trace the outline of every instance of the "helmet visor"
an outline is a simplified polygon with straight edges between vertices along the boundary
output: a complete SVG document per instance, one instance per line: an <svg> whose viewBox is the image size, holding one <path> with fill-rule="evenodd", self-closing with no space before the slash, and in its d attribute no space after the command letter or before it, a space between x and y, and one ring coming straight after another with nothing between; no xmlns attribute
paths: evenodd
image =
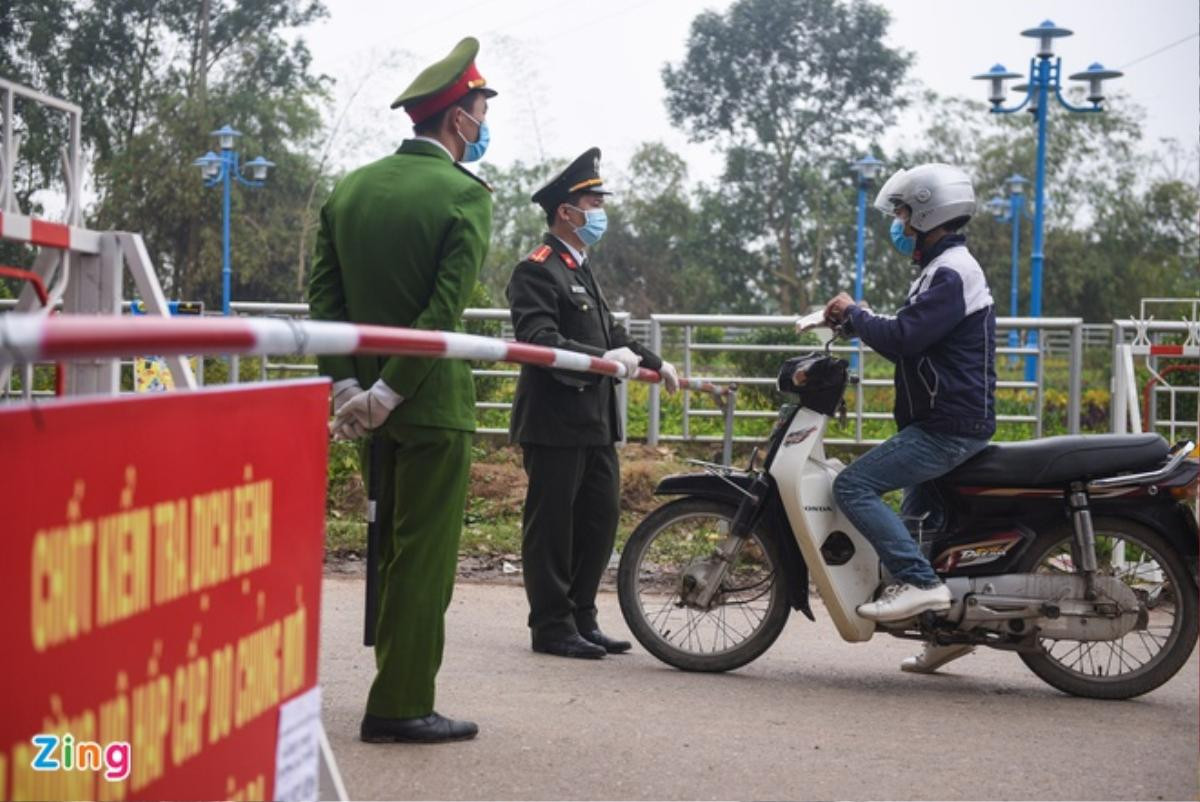
<svg viewBox="0 0 1200 802"><path fill-rule="evenodd" d="M902 194L906 181L908 170L900 169L887 180L880 189L872 206L889 218L895 215L896 207L902 203Z"/></svg>

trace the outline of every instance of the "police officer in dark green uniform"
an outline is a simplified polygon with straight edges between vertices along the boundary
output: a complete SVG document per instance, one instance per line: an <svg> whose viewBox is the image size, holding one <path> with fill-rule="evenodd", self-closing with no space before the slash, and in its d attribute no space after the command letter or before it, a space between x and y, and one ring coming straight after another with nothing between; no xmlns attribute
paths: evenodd
<svg viewBox="0 0 1200 802"><path fill-rule="evenodd" d="M533 651L568 657L599 658L628 650L631 643L606 637L597 625L595 600L597 589L612 552L619 515L619 463L613 443L622 439L614 378L523 365L515 395L510 433L512 441L521 444L529 483L524 510L522 559ZM675 368L634 340L615 322L589 262L587 251L603 235L607 220L603 207L606 194L598 169L600 150L592 147L532 196L545 211L549 230L542 244L515 268L507 291L517 340L576 351L619 361L632 373L640 366L659 371L669 393L679 388Z"/></svg>
<svg viewBox="0 0 1200 802"><path fill-rule="evenodd" d="M320 371L333 379L333 436L344 440L372 434L387 453L376 507L382 530L378 619L376 625L376 673L361 726L361 739L373 742L437 742L470 738L478 732L474 722L452 720L434 712L435 679L444 647L444 616L454 584L475 423L473 376L466 361L408 357L330 356L319 359ZM309 295L312 318L436 330L456 330L473 290L489 244L492 215L490 187L458 163L478 159L488 145L487 99L495 95L474 65L479 42L467 37L445 58L424 70L391 106L402 106L412 119L416 136L403 142L397 152L354 171L341 180L322 209Z"/></svg>

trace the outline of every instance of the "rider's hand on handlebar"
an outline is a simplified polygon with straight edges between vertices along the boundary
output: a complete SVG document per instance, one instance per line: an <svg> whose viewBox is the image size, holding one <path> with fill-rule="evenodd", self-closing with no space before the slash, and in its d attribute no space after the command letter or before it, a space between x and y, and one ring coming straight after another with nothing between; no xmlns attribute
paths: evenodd
<svg viewBox="0 0 1200 802"><path fill-rule="evenodd" d="M835 325L840 325L843 321L847 308L855 303L852 297L847 292L841 292L827 303L825 310L825 314L826 320Z"/></svg>

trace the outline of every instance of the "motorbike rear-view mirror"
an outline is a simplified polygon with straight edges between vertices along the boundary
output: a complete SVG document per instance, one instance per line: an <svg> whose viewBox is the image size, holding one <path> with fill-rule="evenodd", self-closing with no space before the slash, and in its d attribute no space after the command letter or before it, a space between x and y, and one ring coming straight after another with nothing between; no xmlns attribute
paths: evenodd
<svg viewBox="0 0 1200 802"><path fill-rule="evenodd" d="M796 333L801 334L811 331L818 328L830 328L825 319L824 310L818 310L797 319L795 326Z"/></svg>

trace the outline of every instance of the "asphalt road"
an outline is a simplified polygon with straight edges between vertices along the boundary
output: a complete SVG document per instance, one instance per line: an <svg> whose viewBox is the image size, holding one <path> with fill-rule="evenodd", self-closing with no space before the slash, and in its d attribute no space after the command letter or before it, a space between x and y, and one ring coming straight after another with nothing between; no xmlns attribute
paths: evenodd
<svg viewBox="0 0 1200 802"><path fill-rule="evenodd" d="M933 677L900 673L898 661L914 651L914 644L885 636L857 646L842 642L818 603L815 624L795 613L779 641L759 661L725 675L689 674L670 668L641 650L593 662L537 655L529 651L523 590L513 585L460 584L448 614L446 656L439 678L438 712L475 720L482 730L475 741L435 746L367 745L355 737L373 672L373 652L361 646L362 581L332 576L324 581L320 675L324 696L324 723L352 799L1149 799L1196 799L1198 784L1198 659L1195 653L1180 674L1154 693L1123 703L1070 698L1044 684L1013 655L987 650L957 661ZM601 594L601 625L609 634L628 637L614 593Z"/></svg>

